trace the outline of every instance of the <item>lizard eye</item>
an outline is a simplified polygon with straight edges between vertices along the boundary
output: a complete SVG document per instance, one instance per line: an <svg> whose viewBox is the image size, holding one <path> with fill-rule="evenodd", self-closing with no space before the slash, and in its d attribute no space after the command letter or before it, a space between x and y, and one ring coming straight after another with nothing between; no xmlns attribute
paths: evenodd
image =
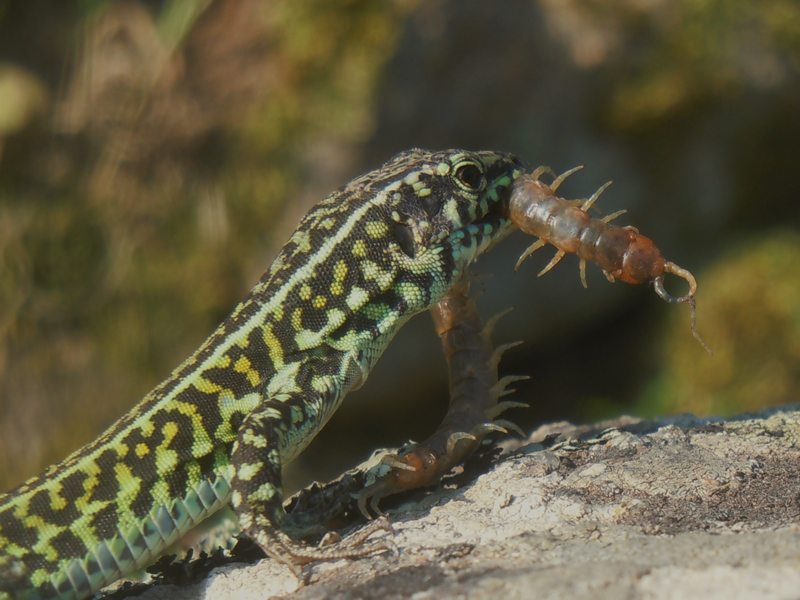
<svg viewBox="0 0 800 600"><path fill-rule="evenodd" d="M478 164L471 162L466 162L457 167L455 171L456 178L466 189L474 191L480 189L484 182L483 172Z"/></svg>

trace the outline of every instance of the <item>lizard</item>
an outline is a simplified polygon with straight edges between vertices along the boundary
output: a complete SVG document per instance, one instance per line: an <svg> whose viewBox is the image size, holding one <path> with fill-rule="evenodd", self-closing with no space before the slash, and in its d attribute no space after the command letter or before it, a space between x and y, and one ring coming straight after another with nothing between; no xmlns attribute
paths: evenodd
<svg viewBox="0 0 800 600"><path fill-rule="evenodd" d="M433 467L405 482L387 477L367 489L359 501L430 483L466 454L457 442L464 439L469 448L480 435L452 430L464 422L457 415L473 392L452 383L470 357L488 361L486 347L460 352L457 335L448 334L463 313L474 321L466 327L471 340L478 325L463 282L471 263L513 230L507 207L512 184L523 171L521 159L505 152L414 149L399 153L377 169L356 178L320 201L307 213L266 272L231 314L190 357L97 439L0 497L0 599L81 599L151 563L187 532L226 506L232 505L242 531L254 540L268 556L294 567L316 560L362 556L392 548L390 543L366 539L385 524L377 521L347 539L316 549L290 535L281 489L281 470L308 445L349 393L361 385L397 331L413 316L431 308L446 350L453 394L462 395L458 403L451 402L451 420L438 430L438 456L422 456ZM419 453L390 460L391 475L417 469ZM482 430L501 428L490 419Z"/></svg>

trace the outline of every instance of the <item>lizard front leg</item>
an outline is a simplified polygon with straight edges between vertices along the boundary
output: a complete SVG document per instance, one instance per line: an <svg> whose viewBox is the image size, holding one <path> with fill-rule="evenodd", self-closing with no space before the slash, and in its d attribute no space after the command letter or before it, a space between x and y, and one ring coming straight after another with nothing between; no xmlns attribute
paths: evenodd
<svg viewBox="0 0 800 600"><path fill-rule="evenodd" d="M286 446L285 440L292 436L291 426L283 421L277 400L269 400L259 409L249 414L242 423L233 446L231 457L234 472L231 483L232 491L231 502L243 531L257 543L267 555L287 565L299 576L299 566L312 561L359 557L378 552L395 549L390 541L365 542L375 531L388 529L388 522L380 523L366 528L342 541L321 547L312 547L290 536L282 527L287 517L283 505L281 448ZM289 398L280 402L301 402L300 398Z"/></svg>
<svg viewBox="0 0 800 600"><path fill-rule="evenodd" d="M441 340L448 367L450 401L448 411L439 427L429 438L398 455L390 455L382 461L391 467L390 472L360 492L358 502L361 512L368 516L367 503L375 513L379 513L378 503L383 497L404 491L434 484L455 466L464 461L478 446L481 440L491 431L519 430L514 424L504 420L493 419L507 408L528 406L517 402L497 402L500 398L508 393L507 386L512 382L529 378L524 376L508 376L497 381L497 366L503 351L519 343L506 344L494 350L490 339L496 318L483 325L474 302L469 296L469 286L466 278L458 284L431 310L436 330Z"/></svg>

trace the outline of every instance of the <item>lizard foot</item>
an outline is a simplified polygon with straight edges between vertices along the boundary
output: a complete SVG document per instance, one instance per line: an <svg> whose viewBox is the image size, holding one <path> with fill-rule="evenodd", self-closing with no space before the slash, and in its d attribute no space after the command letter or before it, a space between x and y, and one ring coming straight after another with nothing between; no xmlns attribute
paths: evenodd
<svg viewBox="0 0 800 600"><path fill-rule="evenodd" d="M373 519L375 514L384 519L384 514L379 507L380 501L385 497L405 491L434 484L439 480L444 471L444 462L438 454L430 448L423 446L418 446L401 455L393 454L385 456L380 463L384 470L387 465L390 470L373 483L367 486L358 494L357 501L359 511L368 519ZM474 443L475 437L469 436L465 441L470 444Z"/></svg>
<svg viewBox="0 0 800 600"><path fill-rule="evenodd" d="M525 433L514 423L505 419L496 419L492 421L480 422L473 427L471 432L456 431L449 434L445 441L443 449L436 449L433 444L419 444L398 455L393 453L383 456L378 467L373 467L378 474L376 480L362 489L357 496L357 503L359 510L365 518L372 519L374 515L384 515L379 506L380 501L386 497L406 491L437 484L452 468L461 463L473 452L487 435L493 432L509 434L509 430L525 438ZM508 406L500 407L499 412L507 408L516 407L519 403L507 402Z"/></svg>
<svg viewBox="0 0 800 600"><path fill-rule="evenodd" d="M311 546L295 540L283 532L278 533L265 544L257 540L268 556L289 567L299 579L303 579L302 566L311 562L358 558L388 551L396 556L399 552L397 546L389 537L374 541L368 541L370 537L379 532L395 535L389 520L384 517L375 520L344 539L335 533L324 536L319 545Z"/></svg>

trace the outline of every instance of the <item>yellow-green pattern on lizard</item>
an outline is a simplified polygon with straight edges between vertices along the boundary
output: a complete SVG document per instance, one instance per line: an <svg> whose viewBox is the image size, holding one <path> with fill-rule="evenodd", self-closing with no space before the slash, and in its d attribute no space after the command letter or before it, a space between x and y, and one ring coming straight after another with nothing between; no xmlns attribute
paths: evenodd
<svg viewBox="0 0 800 600"><path fill-rule="evenodd" d="M282 530L281 467L298 455L327 421L349 391L359 387L398 329L412 316L436 304L459 280L471 261L511 230L506 215L509 187L523 169L517 157L497 152L411 150L400 154L376 170L358 178L322 200L305 217L269 269L246 298L191 357L95 441L0 498L0 598L84 598L117 579L151 563L181 536L227 504L232 504L243 528L270 556L299 564L322 554L295 543ZM338 555L353 555L346 547Z"/></svg>

